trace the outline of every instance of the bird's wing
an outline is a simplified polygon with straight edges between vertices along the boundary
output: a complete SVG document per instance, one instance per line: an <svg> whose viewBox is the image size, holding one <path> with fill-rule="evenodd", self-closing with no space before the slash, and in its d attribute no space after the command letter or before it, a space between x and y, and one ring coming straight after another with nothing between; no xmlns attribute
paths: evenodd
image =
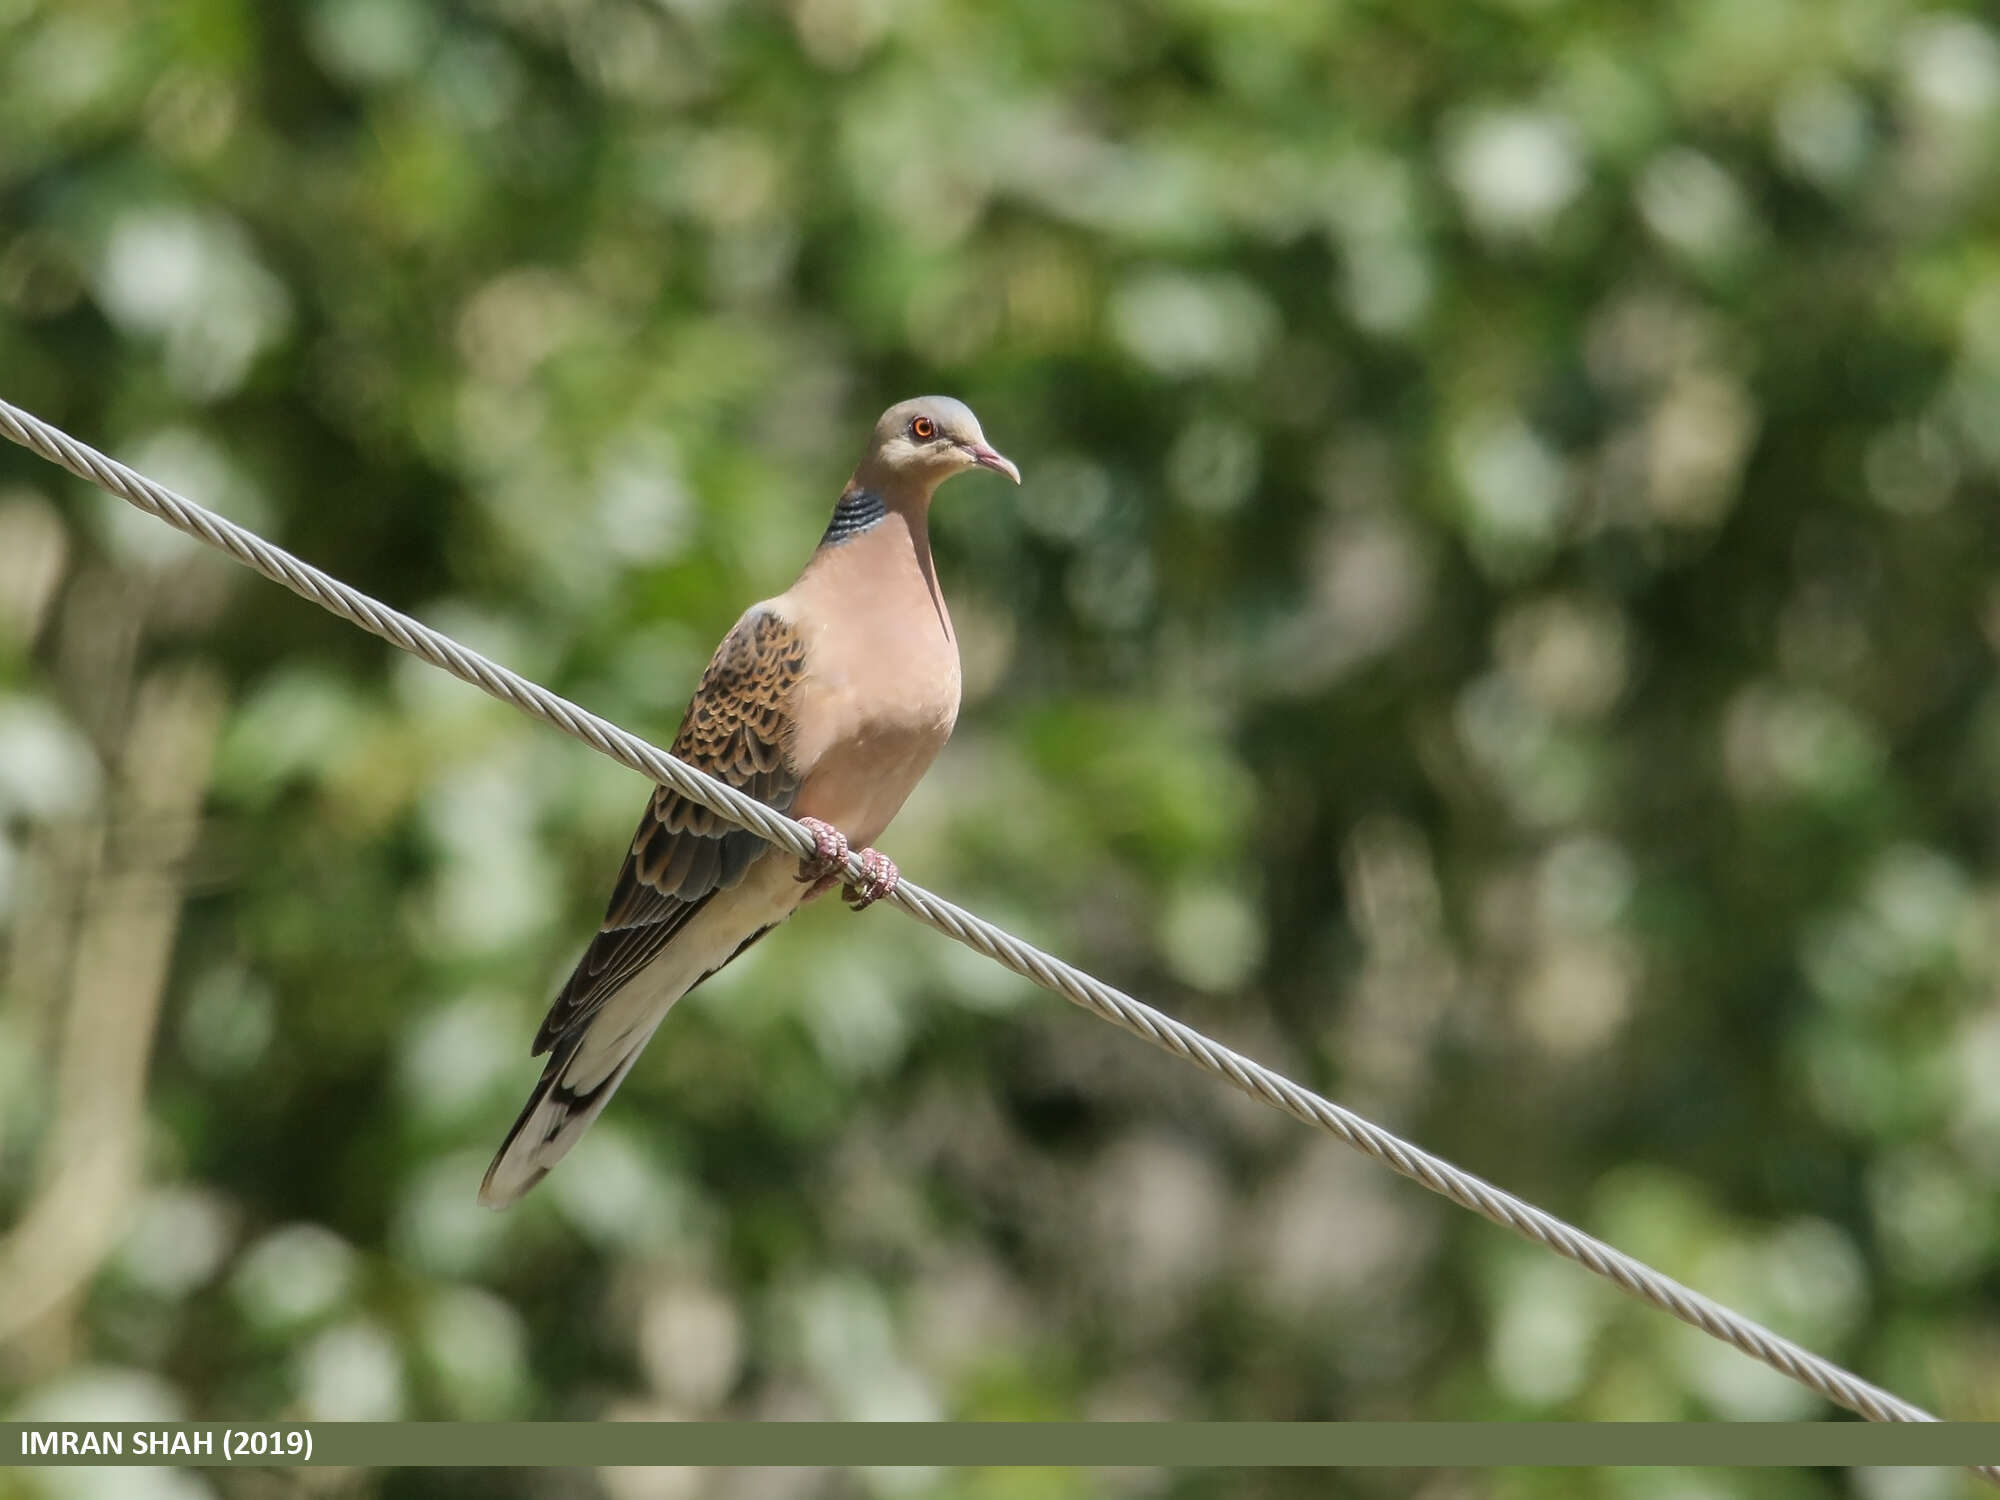
<svg viewBox="0 0 2000 1500"><path fill-rule="evenodd" d="M767 845L757 835L727 822L708 809L663 786L656 789L621 870L602 925L552 1006L536 1037L532 1055L540 1055L585 1025L607 1000L652 960L712 895L735 884ZM794 624L767 603L748 610L719 647L700 682L671 749L673 754L781 812L789 809L802 779L792 759L797 690L805 671L805 643Z"/></svg>

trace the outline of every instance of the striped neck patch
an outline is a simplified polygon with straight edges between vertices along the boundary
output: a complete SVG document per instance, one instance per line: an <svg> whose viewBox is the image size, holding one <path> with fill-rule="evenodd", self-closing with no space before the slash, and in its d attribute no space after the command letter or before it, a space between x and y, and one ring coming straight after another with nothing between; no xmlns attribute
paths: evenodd
<svg viewBox="0 0 2000 1500"><path fill-rule="evenodd" d="M822 547L843 542L868 530L880 522L886 516L886 506L880 495L868 490L854 489L842 494L820 543Z"/></svg>

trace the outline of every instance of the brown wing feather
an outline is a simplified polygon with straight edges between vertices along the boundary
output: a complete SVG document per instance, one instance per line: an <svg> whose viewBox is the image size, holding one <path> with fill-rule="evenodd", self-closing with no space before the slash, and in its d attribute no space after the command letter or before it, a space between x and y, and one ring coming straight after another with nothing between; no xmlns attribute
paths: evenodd
<svg viewBox="0 0 2000 1500"><path fill-rule="evenodd" d="M737 883L766 844L664 786L656 789L621 870L601 928L559 994L536 1037L532 1055L539 1055L576 1029L654 958L712 895ZM789 810L800 782L791 760L794 696L804 670L805 645L792 623L761 605L746 613L725 639L704 673L671 748L672 753L778 810Z"/></svg>

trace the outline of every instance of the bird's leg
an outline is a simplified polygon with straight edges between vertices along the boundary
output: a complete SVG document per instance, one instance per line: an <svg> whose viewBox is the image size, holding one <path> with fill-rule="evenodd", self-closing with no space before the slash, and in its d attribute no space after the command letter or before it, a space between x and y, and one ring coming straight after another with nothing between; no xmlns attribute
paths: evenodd
<svg viewBox="0 0 2000 1500"><path fill-rule="evenodd" d="M797 881L811 885L802 900L811 901L844 879L844 865L849 849L848 841L840 830L818 818L806 817L798 821L814 835L816 842L815 854L801 859Z"/></svg>
<svg viewBox="0 0 2000 1500"><path fill-rule="evenodd" d="M843 896L853 910L859 911L892 893L901 879L898 869L892 860L872 848L862 849L860 856L866 873L860 884L846 883L845 861L849 851L849 842L840 830L818 818L806 817L798 821L815 835L816 850L813 855L801 859L798 880L811 886L802 900L811 901L834 885L843 883Z"/></svg>
<svg viewBox="0 0 2000 1500"><path fill-rule="evenodd" d="M892 893L900 881L899 870L892 860L871 847L863 850L860 855L866 871L866 877L859 887L851 883L845 886L843 894L851 909L857 912Z"/></svg>

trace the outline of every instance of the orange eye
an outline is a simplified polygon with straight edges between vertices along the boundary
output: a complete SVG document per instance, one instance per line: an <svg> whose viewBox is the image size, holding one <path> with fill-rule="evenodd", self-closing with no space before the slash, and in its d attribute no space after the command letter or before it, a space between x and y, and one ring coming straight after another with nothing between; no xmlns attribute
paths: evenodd
<svg viewBox="0 0 2000 1500"><path fill-rule="evenodd" d="M911 434L919 440L928 441L936 437L938 430L937 425L933 419L927 416L918 416L911 421L910 428Z"/></svg>

